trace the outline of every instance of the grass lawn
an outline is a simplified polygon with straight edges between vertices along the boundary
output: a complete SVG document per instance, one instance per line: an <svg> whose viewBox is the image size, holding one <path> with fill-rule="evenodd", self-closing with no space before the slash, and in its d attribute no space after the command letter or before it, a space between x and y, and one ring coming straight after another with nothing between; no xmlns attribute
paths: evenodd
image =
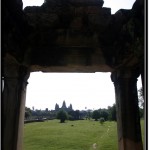
<svg viewBox="0 0 150 150"><path fill-rule="evenodd" d="M94 150L95 145L97 150L117 150L117 129L116 122L111 122L107 121L102 126L98 121L96 122L92 120L91 121L87 120L77 121L68 121L65 123L59 123L59 120L49 120L51 121L39 122L29 123L24 125L24 150ZM142 127L144 130L144 121L142 121Z"/></svg>
<svg viewBox="0 0 150 150"><path fill-rule="evenodd" d="M142 118L141 123L141 127L142 137L143 145L144 143L144 138L145 138L144 134L145 130L144 132L145 123L144 125L144 120Z"/></svg>

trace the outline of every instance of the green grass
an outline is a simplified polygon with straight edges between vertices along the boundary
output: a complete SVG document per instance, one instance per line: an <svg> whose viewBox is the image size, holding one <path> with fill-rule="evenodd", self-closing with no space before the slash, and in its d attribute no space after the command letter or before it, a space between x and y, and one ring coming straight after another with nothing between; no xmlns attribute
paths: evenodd
<svg viewBox="0 0 150 150"><path fill-rule="evenodd" d="M59 120L50 120L52 121L38 122L26 124L25 123L24 130L24 150L93 150L93 144L96 143L96 149L99 150L117 150L117 131L116 122L106 122L102 125L98 122L86 120L78 121L68 121L65 123L59 123ZM142 121L142 126L144 129L144 121Z"/></svg>
<svg viewBox="0 0 150 150"><path fill-rule="evenodd" d="M144 138L145 138L144 134L145 136L144 131L145 133L144 128L145 126L144 121L144 120L142 118L141 123L141 127L142 137L143 145L145 140Z"/></svg>

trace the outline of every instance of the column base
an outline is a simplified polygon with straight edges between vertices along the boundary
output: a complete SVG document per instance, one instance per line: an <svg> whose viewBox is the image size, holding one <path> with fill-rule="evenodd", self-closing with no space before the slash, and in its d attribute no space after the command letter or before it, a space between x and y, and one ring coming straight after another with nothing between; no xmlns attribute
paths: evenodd
<svg viewBox="0 0 150 150"><path fill-rule="evenodd" d="M143 146L142 142L135 142L131 140L126 138L121 138L123 139L119 140L119 150L143 150Z"/></svg>

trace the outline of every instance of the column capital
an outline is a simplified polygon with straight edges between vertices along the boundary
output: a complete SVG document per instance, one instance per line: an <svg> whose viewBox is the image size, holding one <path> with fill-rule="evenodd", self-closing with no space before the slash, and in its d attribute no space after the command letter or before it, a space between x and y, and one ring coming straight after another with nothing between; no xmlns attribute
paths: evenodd
<svg viewBox="0 0 150 150"><path fill-rule="evenodd" d="M15 80L27 82L27 80L29 77L30 73L27 66L25 66L17 62L17 60L12 56L8 54L7 53L4 59L4 67L2 76L4 80L13 80L11 81Z"/></svg>
<svg viewBox="0 0 150 150"><path fill-rule="evenodd" d="M119 82L117 81L123 79L127 79L131 78L136 79L136 82L138 77L139 77L140 73L140 72L139 68L121 68L123 69L115 70L115 71L111 73L111 78L112 82L117 83L115 82Z"/></svg>

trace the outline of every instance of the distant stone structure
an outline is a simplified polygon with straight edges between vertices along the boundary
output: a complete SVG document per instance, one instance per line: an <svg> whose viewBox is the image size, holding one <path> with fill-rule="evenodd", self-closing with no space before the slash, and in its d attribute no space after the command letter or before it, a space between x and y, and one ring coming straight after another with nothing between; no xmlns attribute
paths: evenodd
<svg viewBox="0 0 150 150"><path fill-rule="evenodd" d="M60 109L59 106L56 102L55 109L55 111L58 111L62 109L68 112L68 111L72 111L73 110L72 105L71 103L67 108L66 104L65 99L62 104L62 107Z"/></svg>

